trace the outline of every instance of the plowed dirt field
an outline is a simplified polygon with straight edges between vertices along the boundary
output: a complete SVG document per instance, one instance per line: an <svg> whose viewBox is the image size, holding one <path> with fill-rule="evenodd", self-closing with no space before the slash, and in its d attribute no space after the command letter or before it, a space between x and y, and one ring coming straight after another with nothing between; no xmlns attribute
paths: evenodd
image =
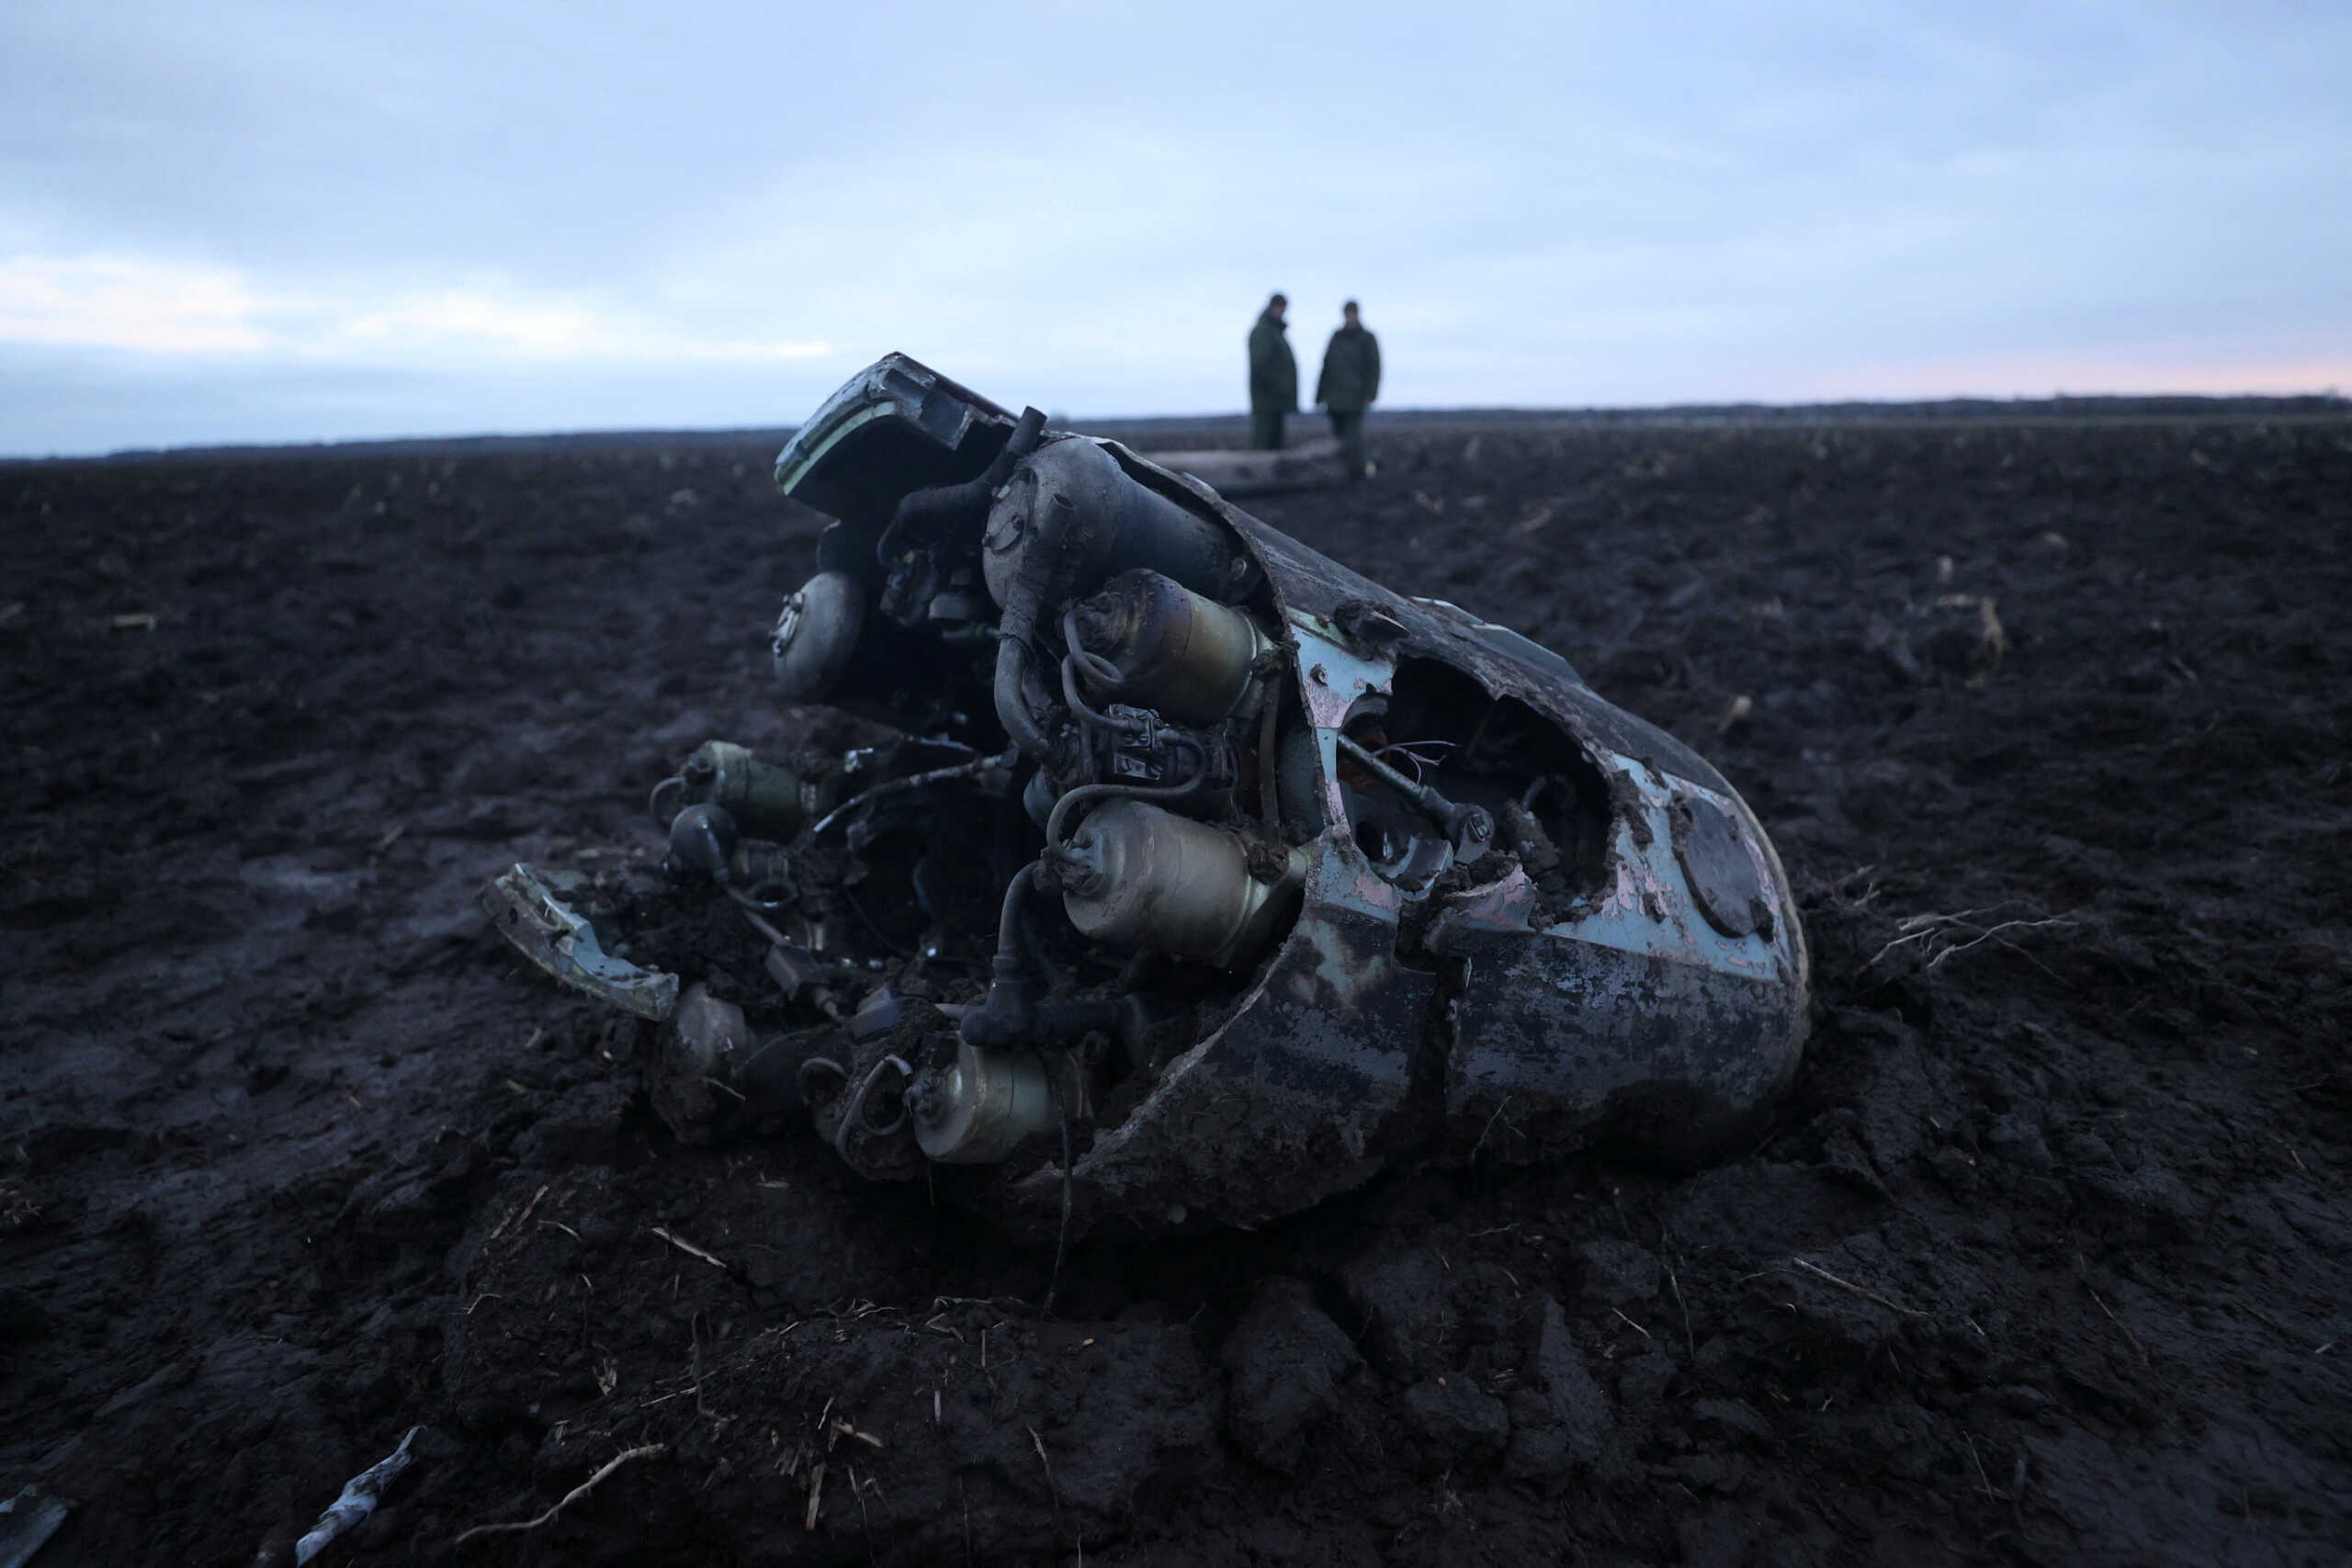
<svg viewBox="0 0 2352 1568"><path fill-rule="evenodd" d="M643 796L700 739L780 740L763 631L809 567L819 520L773 493L772 444L230 457L0 468L0 1478L76 1504L38 1565L278 1562L344 1483L421 1423L417 1464L325 1562L1361 1563L2343 1563L2352 1533L2352 428L2340 419L2248 417L1662 423L1528 420L1374 426L1371 482L1250 509L1399 592L1444 596L1557 648L1610 699L1682 735L1725 771L1770 829L1804 901L1818 1000L1809 1059L1781 1115L1735 1160L1691 1178L1604 1163L1409 1171L1254 1235L1073 1254L1055 1317L1038 1311L1049 1263L901 1189L865 1188L809 1139L682 1148L643 1105L636 1027L544 982L489 933L472 890L509 863L660 852ZM469 1525L531 1518L632 1448L650 1448L537 1530L451 1543Z"/></svg>

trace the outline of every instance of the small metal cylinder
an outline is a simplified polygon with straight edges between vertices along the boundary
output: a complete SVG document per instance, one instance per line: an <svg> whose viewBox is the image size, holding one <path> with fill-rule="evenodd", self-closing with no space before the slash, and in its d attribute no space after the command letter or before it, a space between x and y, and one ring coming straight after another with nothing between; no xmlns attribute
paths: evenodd
<svg viewBox="0 0 2352 1568"><path fill-rule="evenodd" d="M1075 626L1084 648L1115 666L1121 678L1114 695L1121 701L1154 709L1179 722L1213 725L1240 708L1253 685L1253 664L1266 642L1247 615L1193 592L1156 570L1136 570L1121 573L1075 609Z"/></svg>
<svg viewBox="0 0 2352 1568"><path fill-rule="evenodd" d="M788 840L809 817L829 808L839 791L838 778L806 777L790 768L763 761L741 745L717 739L707 742L689 758L682 773L686 800L716 807L728 813L747 837L770 840Z"/></svg>
<svg viewBox="0 0 2352 1568"><path fill-rule="evenodd" d="M946 1164L986 1164L1002 1161L1024 1137L1054 1128L1058 1122L1046 1064L1032 1051L983 1049L961 1043L953 1065L922 1076L910 1094L916 1142L928 1158Z"/></svg>
<svg viewBox="0 0 2352 1568"><path fill-rule="evenodd" d="M1254 960L1293 903L1306 869L1303 852L1263 849L1281 857L1270 881L1252 873L1250 846L1237 835L1133 799L1120 798L1097 807L1084 818L1057 861L1066 913L1075 927L1091 939L1120 945L1145 947L1231 967Z"/></svg>

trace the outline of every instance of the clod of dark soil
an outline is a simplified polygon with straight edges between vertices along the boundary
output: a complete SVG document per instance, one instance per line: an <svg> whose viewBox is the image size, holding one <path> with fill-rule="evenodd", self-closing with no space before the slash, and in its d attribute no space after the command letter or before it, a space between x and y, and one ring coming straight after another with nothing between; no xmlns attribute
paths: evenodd
<svg viewBox="0 0 2352 1568"><path fill-rule="evenodd" d="M1315 1305L1308 1289L1302 1281L1278 1276L1260 1281L1254 1301L1222 1343L1221 1359L1230 1377L1228 1426L1233 1441L1253 1461L1284 1473L1296 1471L1307 1438L1332 1409L1341 1381L1358 1371L1363 1360L1344 1331Z"/></svg>
<svg viewBox="0 0 2352 1568"><path fill-rule="evenodd" d="M0 640L10 765L0 784L0 1497L29 1483L76 1506L39 1564L277 1562L349 1481L423 1424L415 1464L322 1562L2337 1562L2352 1535L2352 1076L2345 1054L2352 938L2352 431L2340 417L1652 424L1523 420L1376 430L1368 485L1260 502L1271 523L1397 590L1447 598L1558 648L1609 697L1699 746L1755 806L1804 892L1819 1006L1807 1065L1776 1124L1732 1163L1687 1178L1605 1163L1402 1173L1259 1233L1075 1252L1044 1315L1050 1261L930 1202L922 1182L867 1186L804 1137L681 1147L644 1101L637 1026L545 984L483 927L473 886L516 858L592 866L657 856L644 791L707 735L789 747L766 677L765 624L810 568L817 520L774 497L765 446L256 457L1 468ZM639 1448L540 1527L450 1547L469 1526L531 1520Z"/></svg>

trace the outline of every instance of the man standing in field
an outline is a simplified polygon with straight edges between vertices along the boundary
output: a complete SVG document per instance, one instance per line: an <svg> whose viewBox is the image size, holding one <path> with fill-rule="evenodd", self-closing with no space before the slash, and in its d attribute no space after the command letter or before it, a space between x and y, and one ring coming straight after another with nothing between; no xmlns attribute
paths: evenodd
<svg viewBox="0 0 2352 1568"><path fill-rule="evenodd" d="M1377 337L1361 325L1358 302L1351 299L1343 304L1343 324L1332 334L1326 350L1315 399L1326 407L1334 433L1341 444L1347 473L1351 479L1362 479L1367 469L1363 433L1365 411L1377 396L1381 367Z"/></svg>
<svg viewBox="0 0 2352 1568"><path fill-rule="evenodd" d="M1273 294L1249 334L1250 384L1252 447L1273 451L1283 446L1284 416L1297 410L1297 367L1285 335L1286 297Z"/></svg>

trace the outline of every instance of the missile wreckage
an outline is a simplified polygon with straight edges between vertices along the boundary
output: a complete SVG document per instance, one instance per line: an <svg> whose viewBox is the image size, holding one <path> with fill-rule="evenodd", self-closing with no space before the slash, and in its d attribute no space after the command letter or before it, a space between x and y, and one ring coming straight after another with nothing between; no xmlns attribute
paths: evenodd
<svg viewBox="0 0 2352 1568"><path fill-rule="evenodd" d="M653 1107L684 1141L813 1134L872 1180L922 1179L1023 1235L1087 1229L1132 1235L1261 1223L1360 1185L1392 1161L1531 1161L1598 1146L1684 1166L1707 1160L1751 1128L1797 1068L1808 1016L1805 941L1777 853L1737 793L1682 743L1600 698L1561 656L1447 603L1381 588L1115 442L1054 431L895 354L853 378L789 440L775 466L782 492L828 516L813 576L786 600L773 632L774 671L797 743L764 754L714 738L650 791L667 851L658 872L511 867L483 895L503 933L557 978L642 1018Z"/></svg>

